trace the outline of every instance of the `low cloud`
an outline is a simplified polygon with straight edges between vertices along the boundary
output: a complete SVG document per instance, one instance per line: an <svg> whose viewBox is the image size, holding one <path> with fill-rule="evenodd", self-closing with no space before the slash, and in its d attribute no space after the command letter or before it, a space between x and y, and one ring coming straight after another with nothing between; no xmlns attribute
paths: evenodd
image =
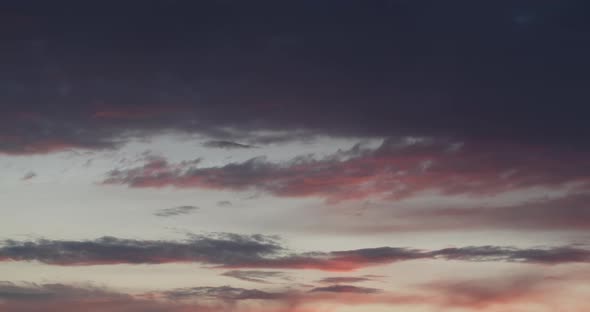
<svg viewBox="0 0 590 312"><path fill-rule="evenodd" d="M209 298L221 299L225 301L250 300L275 300L285 298L286 294L277 292L275 293L262 291L255 289L249 289L237 288L226 286L220 287L202 287L182 288L164 292L165 297L173 300L197 298L197 299L210 297Z"/></svg>
<svg viewBox="0 0 590 312"><path fill-rule="evenodd" d="M237 143L238 142L228 141L208 141L204 143L203 142L203 146L210 148L229 149L249 149L256 148L255 146Z"/></svg>
<svg viewBox="0 0 590 312"><path fill-rule="evenodd" d="M513 205L496 207L450 208L441 208L429 210L415 210L400 213L395 218L404 225L403 227L414 230L440 230L461 228L462 230L479 229L537 230L545 231L556 230L590 230L590 193L572 193L561 197L537 199ZM395 231L396 226L392 226L390 230Z"/></svg>
<svg viewBox="0 0 590 312"><path fill-rule="evenodd" d="M346 293L357 293L368 294L377 293L381 291L381 290L373 288L369 288L353 286L349 285L331 285L333 286L319 287L315 288L309 291L312 292L323 292Z"/></svg>
<svg viewBox="0 0 590 312"><path fill-rule="evenodd" d="M149 264L192 262L213 265L218 268L235 269L299 269L333 271L351 271L372 266L385 265L396 262L424 259L435 260L449 260L475 262L501 262L555 265L565 263L590 263L590 250L571 246L562 246L543 248L520 248L496 246L474 246L446 248L434 250L423 250L395 247L368 248L343 251L297 253L290 252L271 237L259 235L218 234L209 236L195 235L184 241L163 241L135 240L107 237L85 241L64 241L52 240L22 241L6 240L0 246L0 261L36 261L53 265L66 265ZM268 277L269 273L235 273L227 273L234 278L260 279L264 276Z"/></svg>
<svg viewBox="0 0 590 312"><path fill-rule="evenodd" d="M288 279L284 272L270 271L249 271L233 270L221 274L224 276L235 278L240 280L258 283L262 283L266 284L271 283L268 279L281 279L285 280Z"/></svg>
<svg viewBox="0 0 590 312"><path fill-rule="evenodd" d="M329 277L318 280L318 283L327 284L332 284L351 283L357 283L371 281L374 279L366 276L364 277Z"/></svg>
<svg viewBox="0 0 590 312"><path fill-rule="evenodd" d="M113 237L103 237L95 240L79 241L71 241L43 240L21 242L10 240L4 241L0 248L0 260L9 261L37 261L48 264L57 265L99 265L128 263L129 264L148 264L194 262L209 264L230 265L253 261L280 252L283 248L270 238L260 235L217 234L208 236L194 235L184 241L159 241L122 239Z"/></svg>
<svg viewBox="0 0 590 312"><path fill-rule="evenodd" d="M588 281L587 277L581 278L570 273L558 275L548 275L538 271L534 273L504 275L468 279L462 278L443 279L415 285L407 285L403 292L397 292L346 285L332 285L314 288L307 291L297 288L267 290L226 286L209 287L203 286L157 290L145 293L129 294L94 286L90 284L80 285L0 282L0 310L5 311L30 312L55 312L81 309L92 312L106 311L135 312L153 311L158 312L182 312L189 311L212 312L228 311L295 312L318 312L313 307L326 304L337 308L341 306L352 306L363 307L377 304L388 307L430 307L437 310L462 308L471 311L505 311L528 305L550 307L554 310L584 311L584 297L578 286ZM567 295L568 301L561 301Z"/></svg>
<svg viewBox="0 0 590 312"><path fill-rule="evenodd" d="M200 208L198 207L185 205L187 206L180 206L171 208L167 208L161 209L154 213L155 216L162 217L169 217L181 215L185 215L190 214L195 212Z"/></svg>
<svg viewBox="0 0 590 312"><path fill-rule="evenodd" d="M223 201L219 201L217 202L217 206L222 207L227 207L232 206L232 203L229 201L225 200Z"/></svg>
<svg viewBox="0 0 590 312"><path fill-rule="evenodd" d="M151 164L129 169L116 169L108 173L105 184L121 184L137 188L152 188L167 187L213 189L244 191L255 190L282 197L319 197L331 202L347 200L357 200L375 197L392 200L410 197L424 191L435 191L447 195L462 195L483 196L536 187L561 187L578 183L584 189L590 186L588 174L584 169L590 164L586 156L574 153L559 153L559 157L552 151L540 151L518 145L490 146L431 139L388 139L376 150L357 147L319 159L309 156L301 156L284 163L271 162L264 157L258 157L242 162L216 167L200 167L195 164L172 164L166 163L155 171L150 169Z"/></svg>
<svg viewBox="0 0 590 312"><path fill-rule="evenodd" d="M20 179L24 181L30 180L36 177L38 175L34 172L29 172L25 174L25 175Z"/></svg>

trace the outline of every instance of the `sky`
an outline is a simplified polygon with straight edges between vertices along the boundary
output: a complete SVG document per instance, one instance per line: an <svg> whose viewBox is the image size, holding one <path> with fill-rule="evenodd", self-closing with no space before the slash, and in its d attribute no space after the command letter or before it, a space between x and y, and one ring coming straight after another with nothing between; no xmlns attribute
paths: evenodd
<svg viewBox="0 0 590 312"><path fill-rule="evenodd" d="M0 312L392 312L585 312L590 304L590 139L589 107L590 3L582 0L438 1L417 0L181 1L25 1L0 2Z"/></svg>

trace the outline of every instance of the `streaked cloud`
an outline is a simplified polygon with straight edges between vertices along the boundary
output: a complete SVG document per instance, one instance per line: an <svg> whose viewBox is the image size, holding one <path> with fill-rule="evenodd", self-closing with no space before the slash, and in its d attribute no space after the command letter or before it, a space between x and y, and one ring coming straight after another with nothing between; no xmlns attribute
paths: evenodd
<svg viewBox="0 0 590 312"><path fill-rule="evenodd" d="M221 275L235 278L240 280L258 283L272 283L270 280L276 279L289 280L288 276L284 272L272 271L253 271L231 270L224 273Z"/></svg>
<svg viewBox="0 0 590 312"><path fill-rule="evenodd" d="M380 290L373 288L360 287L348 285L332 285L330 286L313 288L310 292L323 292L346 293L360 293L367 294L376 293L380 292Z"/></svg>
<svg viewBox="0 0 590 312"><path fill-rule="evenodd" d="M403 261L424 259L437 260L453 260L473 262L500 262L554 265L565 263L590 263L590 250L571 246L562 246L543 248L521 248L494 246L476 246L445 248L431 251L396 247L368 248L342 251L294 253L276 242L273 238L260 235L217 234L212 236L196 235L185 241L144 241L107 237L86 241L67 241L49 240L23 241L5 240L0 248L0 261L36 261L50 265L77 266L120 264L153 264L190 262L214 265L218 268L295 269L334 271L349 271ZM268 273L234 273L229 276L245 279L260 279L264 276L268 277Z"/></svg>
<svg viewBox="0 0 590 312"><path fill-rule="evenodd" d="M186 205L185 206L181 206L169 208L164 208L159 210L154 213L155 216L162 217L170 217L174 216L185 215L193 213L200 209L199 207Z"/></svg>
<svg viewBox="0 0 590 312"><path fill-rule="evenodd" d="M138 188L153 187L165 187L214 189L244 191L252 189L283 197L320 197L332 202L363 199L374 197L391 200L409 197L427 191L435 191L447 195L459 195L488 196L500 193L536 187L548 187L557 188L577 184L587 190L590 180L586 172L580 169L588 166L588 158L580 154L559 154L559 160L549 151L541 152L521 146L485 146L427 139L406 139L402 140L386 140L376 149L362 149L358 147L319 159L309 156L301 156L284 163L269 162L265 157L253 158L244 162L215 167L201 167L191 164L186 165L165 163L156 171L151 170L151 162L136 168L114 170L108 173L105 184L122 184Z"/></svg>
<svg viewBox="0 0 590 312"><path fill-rule="evenodd" d="M36 177L37 175L36 173L31 171L31 172L26 173L21 179L21 180L25 181L30 180Z"/></svg>
<svg viewBox="0 0 590 312"><path fill-rule="evenodd" d="M226 141L208 141L204 143L203 142L203 146L210 148L229 149L247 149L256 148L255 146L237 143L238 142Z"/></svg>
<svg viewBox="0 0 590 312"><path fill-rule="evenodd" d="M373 278L365 276L361 277L351 277L342 276L340 277L329 277L318 280L319 283L328 284L340 284L353 283L357 283L371 281L373 280Z"/></svg>

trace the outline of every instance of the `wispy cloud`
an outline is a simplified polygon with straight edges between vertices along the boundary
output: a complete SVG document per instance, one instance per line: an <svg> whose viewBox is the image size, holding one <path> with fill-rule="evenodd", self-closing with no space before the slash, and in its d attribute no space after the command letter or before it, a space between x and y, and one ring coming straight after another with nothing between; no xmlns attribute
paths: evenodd
<svg viewBox="0 0 590 312"><path fill-rule="evenodd" d="M360 287L348 285L334 285L330 286L313 288L310 292L323 292L346 293L359 293L366 294L377 293L381 291L379 290L374 288L370 288Z"/></svg>
<svg viewBox="0 0 590 312"><path fill-rule="evenodd" d="M59 265L99 265L125 263L136 264L151 264L181 262L193 262L228 265L253 261L262 257L275 254L284 249L271 239L261 235L248 236L233 234L218 234L209 236L195 235L184 241L157 241L122 239L111 237L105 237L94 240L82 241L67 241L45 240L22 242L10 240L4 241L0 249L0 260L9 261L37 261L48 264Z"/></svg>
<svg viewBox="0 0 590 312"><path fill-rule="evenodd" d="M45 284L0 282L0 310L21 312L38 311L58 312L82 308L86 311L96 312L105 310L127 312L153 311L158 312L170 311L174 312L195 311L215 312L231 311L294 312L310 312L325 311L313 309L318 305L329 305L334 307L349 306L365 307L377 304L391 308L416 307L425 307L441 310L462 308L471 311L502 311L520 307L532 306L536 310L526 309L522 311L548 311L555 309L579 312L584 311L585 298L581 292L571 292L588 279L573 278L571 274L550 275L539 272L467 279L458 277L453 279L436 279L428 283L408 285L403 292L397 292L346 285L332 285L305 290L296 288L268 290L222 286L213 287L200 286L151 291L146 293L129 294L90 285ZM555 300L566 294L570 294L567 302Z"/></svg>
<svg viewBox="0 0 590 312"><path fill-rule="evenodd" d="M232 163L218 167L201 167L191 164L166 164L154 172L150 163L140 167L128 169L117 169L108 173L105 184L123 184L132 187L167 187L238 190L236 191L259 190L276 196L289 197L320 197L332 202L376 197L389 200L409 197L427 191L435 191L448 195L493 195L505 192L536 187L563 187L576 183L585 189L589 187L590 181L587 173L579 168L588 166L588 157L573 153L560 153L558 157L550 151L538 150L517 145L488 146L427 139L417 140L386 140L378 149L364 149L356 147L349 151L342 151L321 159L303 155L283 163L270 162L264 157L253 158L244 162Z"/></svg>
<svg viewBox="0 0 590 312"><path fill-rule="evenodd" d="M420 259L443 260L502 262L525 263L552 265L564 263L590 263L590 250L569 246L563 246L544 248L521 248L494 246L477 246L423 250L395 247L368 248L343 251L292 253L269 237L258 235L217 234L216 236L194 236L185 241L147 241L123 239L108 237L87 241L60 241L52 240L22 241L6 240L0 247L0 261L38 261L46 264L59 265L101 265L127 263L132 264L150 264L192 262L214 265L221 268L292 269L305 269L329 271L350 271L367 267ZM230 273L235 277L260 279L266 272L254 278L257 273Z"/></svg>
<svg viewBox="0 0 590 312"><path fill-rule="evenodd" d="M198 208L200 207L186 205L184 206L180 206L171 208L167 208L161 209L155 212L154 215L160 217L170 217L174 216L185 215L193 213L200 209Z"/></svg>
<svg viewBox="0 0 590 312"><path fill-rule="evenodd" d="M36 177L37 175L36 173L31 171L31 172L26 173L21 179L21 180L25 181L30 180Z"/></svg>
<svg viewBox="0 0 590 312"><path fill-rule="evenodd" d="M202 145L209 148L230 149L249 149L256 148L256 147L252 145L242 144L236 142L230 141L208 141L202 144Z"/></svg>
<svg viewBox="0 0 590 312"><path fill-rule="evenodd" d="M372 278L367 276L357 277L348 277L344 276L342 277L329 277L318 280L318 283L327 284L336 284L357 283L371 281L374 279Z"/></svg>
<svg viewBox="0 0 590 312"><path fill-rule="evenodd" d="M278 279L287 280L289 279L284 272L270 271L249 271L234 270L225 272L221 275L235 278L240 280L258 283L266 283L264 284L273 283L268 280Z"/></svg>

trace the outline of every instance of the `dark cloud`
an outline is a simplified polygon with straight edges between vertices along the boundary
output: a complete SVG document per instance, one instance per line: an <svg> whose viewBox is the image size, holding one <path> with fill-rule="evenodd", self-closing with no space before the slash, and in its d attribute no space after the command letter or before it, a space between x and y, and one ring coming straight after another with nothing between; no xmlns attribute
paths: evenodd
<svg viewBox="0 0 590 312"><path fill-rule="evenodd" d="M99 239L86 241L68 241L44 240L22 242L9 240L4 241L0 249L0 259L14 261L37 261L48 264L61 265L98 265L123 263L136 264L151 264L181 262L193 262L228 265L251 261L280 252L283 248L269 238L259 235L245 236L234 234L219 234L215 236L194 236L183 242L121 239L113 237L104 237Z"/></svg>
<svg viewBox="0 0 590 312"><path fill-rule="evenodd" d="M552 150L587 149L590 127L583 116L588 116L585 76L590 69L586 2L535 1L516 13L513 1L477 3L470 1L438 2L433 1L321 2L306 0L281 5L267 1L246 4L231 1L195 2L145 2L140 13L133 4L69 5L66 13L62 7L38 2L34 5L2 4L4 49L0 55L8 66L0 75L0 152L11 154L47 153L76 148L99 149L115 148L133 138L167 132L200 133L218 140L263 141L270 137L259 134L274 131L343 136L439 136L479 142L507 142L551 146ZM300 135L290 134L282 137L300 139Z"/></svg>
<svg viewBox="0 0 590 312"><path fill-rule="evenodd" d="M371 281L374 279L364 276L366 277L330 277L324 278L318 281L319 283L328 284L334 284L353 283L357 283L362 282Z"/></svg>
<svg viewBox="0 0 590 312"><path fill-rule="evenodd" d="M307 269L340 272L350 271L372 266L384 265L402 261L426 259L456 260L474 262L504 262L554 265L566 263L590 263L590 250L568 246L562 246L546 248L519 248L495 246L475 246L473 247L447 248L431 251L389 247L371 248L343 251L321 252L278 257L270 259L259 259L255 262L242 264L237 266L229 265L225 267L292 269Z"/></svg>
<svg viewBox="0 0 590 312"><path fill-rule="evenodd" d="M0 310L4 311L25 312L56 312L80 310L91 312L113 311L128 312L181 312L189 309L205 312L213 312L220 310L195 303L187 304L140 298L134 295L117 292L89 285L76 286L61 284L45 284L23 283L0 282Z"/></svg>
<svg viewBox="0 0 590 312"><path fill-rule="evenodd" d="M545 248L521 248L494 246L476 246L445 248L436 250L422 250L394 247L385 247L325 252L291 253L271 237L256 235L218 234L211 236L196 235L185 241L148 241L124 239L109 237L86 241L65 241L49 240L23 241L5 240L0 247L0 261L37 261L45 264L71 266L89 265L126 264L151 264L191 262L215 265L219 268L236 269L240 268L263 269L307 269L329 271L349 271L371 266L384 265L396 262L424 259L454 260L476 262L509 262L554 265L564 263L590 263L590 250L571 246L561 246ZM235 273L228 273L229 276L245 279L262 279L276 273Z"/></svg>
<svg viewBox="0 0 590 312"><path fill-rule="evenodd" d="M171 312L195 311L206 312L233 311L252 311L255 306L257 311L272 312L294 312L307 311L312 312L317 310L306 307L321 303L354 305L371 304L385 304L394 306L400 304L420 304L418 299L425 300L416 296L388 294L376 298L376 294L360 290L321 290L310 292L304 292L297 290L286 290L271 292L255 289L248 289L225 286L217 287L191 287L131 295L88 286L72 286L57 284L44 284L40 285L27 283L16 284L0 282L0 309L4 311L27 312L50 312L69 311L79 309L92 312L109 311L132 312ZM264 301L264 306L256 305L248 305L250 301Z"/></svg>
<svg viewBox="0 0 590 312"><path fill-rule="evenodd" d="M333 286L319 287L315 288L309 291L312 292L324 292L347 293L357 293L368 294L377 293L381 291L379 290L374 288L370 288L360 287L349 285L331 285Z"/></svg>
<svg viewBox="0 0 590 312"><path fill-rule="evenodd" d="M435 257L439 257L450 260L485 261L495 261L518 262L545 264L556 264L572 262L585 263L590 261L590 250L566 246L562 247L544 248L537 248L521 249L505 247L489 246L483 246L481 247L448 248L430 252Z"/></svg>
<svg viewBox="0 0 590 312"><path fill-rule="evenodd" d="M320 287L307 291L295 289L269 291L226 286L214 287L201 286L154 291L147 293L127 294L89 285L44 284L0 282L0 310L22 312L54 312L81 309L92 312L109 311L132 312L169 312L194 311L207 312L230 311L252 311L255 306L257 311L274 312L317 311L305 309L320 304L333 304L351 306L373 305L377 304L390 307L427 306L437 309L460 308L485 312L489 308L508 310L513 307L530 304L546 306L556 309L583 311L575 308L585 292L580 292L580 285L587 281L587 277L574 276L571 272L559 275L549 275L542 272L502 275L469 279L457 278L442 280L435 280L426 284L408 285L403 294L371 288L365 288L348 285L335 285ZM263 305L247 305L252 301L264 301ZM569 300L563 302L552 300L566 296Z"/></svg>
<svg viewBox="0 0 590 312"><path fill-rule="evenodd" d="M231 201L223 200L225 201L219 201L217 202L217 206L221 207L225 207L232 206L232 205Z"/></svg>
<svg viewBox="0 0 590 312"><path fill-rule="evenodd" d="M167 297L174 300L181 299L200 298L204 298L208 297L227 301L244 300L275 300L284 298L288 295L279 292L275 293L267 292L255 289L249 289L237 288L226 286L220 287L201 287L183 288L165 292L163 294Z"/></svg>
<svg viewBox="0 0 590 312"><path fill-rule="evenodd" d="M357 146L348 151L341 151L318 160L310 156L301 156L284 163L270 162L264 157L258 157L239 163L232 163L218 167L201 167L191 164L170 164L165 162L154 171L150 163L138 168L112 170L103 183L110 184L125 184L132 187L164 187L222 189L243 191L255 189L278 196L295 197L317 196L332 201L363 199L370 197L393 199L405 198L421 192L434 190L447 195L472 195L482 196L535 187L564 187L577 183L580 189L587 189L590 185L590 158L574 153L563 152L556 154L544 149L532 149L503 144L496 145L466 144L459 142L423 138L387 139L377 149L368 149Z"/></svg>
<svg viewBox="0 0 590 312"><path fill-rule="evenodd" d="M255 146L243 144L238 143L230 141L208 141L204 143L203 142L203 146L211 148L230 149L248 149L255 148Z"/></svg>
<svg viewBox="0 0 590 312"><path fill-rule="evenodd" d="M25 174L21 179L25 181L30 180L36 177L38 175L34 172L29 172Z"/></svg>
<svg viewBox="0 0 590 312"><path fill-rule="evenodd" d="M224 276L232 277L240 280L258 283L272 283L268 280L277 278L285 280L288 279L284 272L270 271L249 271L233 270L221 274Z"/></svg>
<svg viewBox="0 0 590 312"><path fill-rule="evenodd" d="M46 284L24 283L19 284L3 281L5 282L0 282L0 300L45 300L59 298L75 298L79 299L107 295L114 295L114 293L108 291L97 287L78 287L61 284Z"/></svg>
<svg viewBox="0 0 590 312"><path fill-rule="evenodd" d="M200 207L184 205L186 206L180 206L171 208L167 208L161 209L154 213L155 216L162 217L170 217L174 216L190 214L193 213L199 209L199 208Z"/></svg>

